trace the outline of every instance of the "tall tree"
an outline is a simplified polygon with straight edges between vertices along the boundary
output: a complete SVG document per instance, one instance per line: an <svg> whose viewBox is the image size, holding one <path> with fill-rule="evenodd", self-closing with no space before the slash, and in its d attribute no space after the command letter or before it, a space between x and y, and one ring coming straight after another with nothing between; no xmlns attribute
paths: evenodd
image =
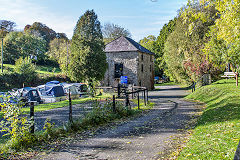
<svg viewBox="0 0 240 160"><path fill-rule="evenodd" d="M48 52L46 54L51 58L49 59L53 60L58 63L60 67L63 72L67 73L68 63L69 65L70 49L70 41L65 38L56 38L50 42L50 48Z"/></svg>
<svg viewBox="0 0 240 160"><path fill-rule="evenodd" d="M217 19L215 25L211 27L210 33L209 34L210 40L208 44L206 46L204 50L205 52L209 57L211 61L215 62L215 64L220 65L225 65L230 64L232 71L235 72L236 76L236 85L238 85L238 75L240 71L239 65L240 63L240 55L239 57L240 49L240 11L240 1L238 0L224 0L218 1L212 0L208 0L207 5L205 5L206 9L212 6L216 6L217 11L218 9L218 14L220 18ZM205 3L205 1L201 0L202 3Z"/></svg>
<svg viewBox="0 0 240 160"><path fill-rule="evenodd" d="M150 35L146 37L145 37L139 41L139 45L140 44L144 47L151 51L151 52L155 52L156 47L155 46L156 37L154 35Z"/></svg>
<svg viewBox="0 0 240 160"><path fill-rule="evenodd" d="M4 43L4 49L5 59L7 62L14 63L16 59L20 58L21 57L29 57L38 61L44 58L45 55L44 54L46 51L46 41L43 39L30 34L26 34L21 32L10 32L6 37Z"/></svg>
<svg viewBox="0 0 240 160"><path fill-rule="evenodd" d="M131 33L126 29L118 25L111 23L106 23L102 28L103 35L105 44L112 41L117 38L121 36L130 37L131 39Z"/></svg>
<svg viewBox="0 0 240 160"><path fill-rule="evenodd" d="M155 56L156 62L155 62L157 67L156 70L158 70L162 72L163 72L165 64L165 62L163 58L164 52L164 47L166 42L169 35L174 31L177 19L178 18L174 18L174 19L169 21L168 23L163 26L163 27L160 31L160 33L155 43L155 51L156 55Z"/></svg>
<svg viewBox="0 0 240 160"><path fill-rule="evenodd" d="M56 38L57 38L57 33L52 29L47 26L46 25L39 22L35 22L31 25L26 25L24 29L25 32L32 34L36 36L38 36L44 39L47 43L47 47L49 47L49 45L50 41Z"/></svg>
<svg viewBox="0 0 240 160"><path fill-rule="evenodd" d="M76 81L89 80L102 80L106 71L107 67L106 56L104 52L104 45L103 38L101 30L100 22L98 21L97 16L93 10L87 10L79 19L74 30L71 47L71 51L70 62L68 69L69 73L68 73L71 79Z"/></svg>
<svg viewBox="0 0 240 160"><path fill-rule="evenodd" d="M5 37L7 33L8 33L14 30L15 25L16 26L15 22L10 21L6 20L0 20L0 37Z"/></svg>
<svg viewBox="0 0 240 160"><path fill-rule="evenodd" d="M217 12L214 6L206 8L202 4L194 2L189 2L187 6L181 10L176 25L175 30L168 36L167 41L164 47L165 52L164 53L164 58L167 66L166 71L169 76L173 79L177 80L179 82L186 82L195 81L199 79L203 74L208 73L213 73L217 71L217 69L212 67L211 63L209 61L208 57L204 54L202 49L206 46L204 45L210 40L207 36L210 26L214 25L214 23L217 18Z"/></svg>

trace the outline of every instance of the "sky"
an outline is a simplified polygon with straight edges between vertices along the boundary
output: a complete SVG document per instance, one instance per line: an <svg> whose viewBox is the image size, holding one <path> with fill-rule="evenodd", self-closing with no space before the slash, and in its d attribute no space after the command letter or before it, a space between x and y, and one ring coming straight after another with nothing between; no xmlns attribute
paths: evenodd
<svg viewBox="0 0 240 160"><path fill-rule="evenodd" d="M114 23L129 30L134 40L138 41L149 35L158 36L162 26L177 15L177 11L184 5L187 3L187 0L0 0L0 20L9 20L16 23L16 29L23 30L24 26L28 24L32 24L35 22L40 22L47 25L47 26L60 33L66 33L71 40L73 30L79 18L83 15L85 11L93 9L98 16L98 19L102 25L105 23Z"/></svg>

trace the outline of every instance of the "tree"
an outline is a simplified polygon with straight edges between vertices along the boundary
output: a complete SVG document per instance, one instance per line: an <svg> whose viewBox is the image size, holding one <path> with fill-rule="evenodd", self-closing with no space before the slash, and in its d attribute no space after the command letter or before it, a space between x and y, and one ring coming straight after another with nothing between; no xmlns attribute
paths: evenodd
<svg viewBox="0 0 240 160"><path fill-rule="evenodd" d="M212 26L210 31L209 34L210 40L208 44L206 46L204 50L207 55L209 56L210 60L214 62L215 64L224 65L230 64L232 71L235 72L236 76L236 84L238 87L238 79L240 59L239 55L240 51L240 22L239 24L240 18L240 1L238 0L226 0L218 1L208 0L208 5L206 5L206 9L210 6L215 6L218 11L217 15L218 14L220 18L217 19L215 25Z"/></svg>
<svg viewBox="0 0 240 160"><path fill-rule="evenodd" d="M35 22L31 25L26 25L24 29L25 34L26 33L29 33L33 35L38 36L44 39L45 41L46 39L47 44L47 48L49 48L49 45L50 41L56 38L57 38L57 33L52 29L47 26L46 25L39 22Z"/></svg>
<svg viewBox="0 0 240 160"><path fill-rule="evenodd" d="M16 59L15 67L16 65L15 69L15 73L16 72L23 75L23 76L25 80L25 82L31 82L36 78L37 74L35 70L36 66L32 63L32 61L29 57L23 58L22 57L17 60Z"/></svg>
<svg viewBox="0 0 240 160"><path fill-rule="evenodd" d="M121 36L123 36L131 38L131 33L126 29L118 25L111 23L106 23L102 28L103 35L105 44L112 41L117 38Z"/></svg>
<svg viewBox="0 0 240 160"><path fill-rule="evenodd" d="M106 71L107 67L106 56L104 52L104 45L103 38L101 30L100 22L98 21L97 16L93 10L87 10L79 19L74 30L71 46L71 50L70 63L68 69L68 74L72 80L77 81L88 80L92 81L93 80L102 80Z"/></svg>
<svg viewBox="0 0 240 160"><path fill-rule="evenodd" d="M188 83L192 81L197 81L204 74L209 73L214 74L219 69L213 67L208 58L203 52L205 45L210 39L206 36L209 31L209 27L212 26L217 18L217 12L214 6L206 8L202 4L193 2L191 3L189 2L187 6L182 9L177 20L176 24L175 29L168 37L164 47L164 59L166 63L166 67L165 71L171 78L180 82Z"/></svg>
<svg viewBox="0 0 240 160"><path fill-rule="evenodd" d="M145 37L139 41L140 46L141 45L152 52L155 52L156 47L155 46L156 37L152 35L148 35L150 36Z"/></svg>
<svg viewBox="0 0 240 160"><path fill-rule="evenodd" d="M6 20L0 20L0 37L5 37L7 33L12 32L15 26L16 26L15 22L10 21Z"/></svg>
<svg viewBox="0 0 240 160"><path fill-rule="evenodd" d="M162 29L161 28L160 33L155 43L155 53L156 53L155 57L156 61L155 64L156 62L156 68L157 66L156 70L162 71L162 73L165 67L165 63L163 58L164 52L164 47L166 42L169 35L174 31L177 19L178 18L174 18L174 19L169 21L168 23L164 25Z"/></svg>
<svg viewBox="0 0 240 160"><path fill-rule="evenodd" d="M20 58L21 57L29 57L38 61L44 58L46 50L46 41L43 39L30 34L26 34L21 32L10 32L6 37L4 43L4 47L5 61L12 63L14 63L16 59Z"/></svg>
<svg viewBox="0 0 240 160"><path fill-rule="evenodd" d="M58 63L62 71L67 73L68 63L69 65L70 47L70 42L65 38L56 38L50 42L50 48L47 54L50 58Z"/></svg>

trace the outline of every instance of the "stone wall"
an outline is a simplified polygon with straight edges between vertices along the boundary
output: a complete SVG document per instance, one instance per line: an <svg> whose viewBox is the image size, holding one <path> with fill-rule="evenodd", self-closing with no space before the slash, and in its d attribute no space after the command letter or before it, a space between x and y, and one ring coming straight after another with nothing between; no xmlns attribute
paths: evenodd
<svg viewBox="0 0 240 160"><path fill-rule="evenodd" d="M128 76L128 83L138 85L137 73L138 59L138 52L115 52L111 53L106 53L108 65L108 69L105 74L104 83L105 86L117 86L119 79L115 79L114 76L115 64L118 63L122 63L123 65L123 76Z"/></svg>
<svg viewBox="0 0 240 160"><path fill-rule="evenodd" d="M138 71L138 84L144 87L146 87L150 90L154 88L154 57L155 56L144 53L139 52L139 56Z"/></svg>
<svg viewBox="0 0 240 160"><path fill-rule="evenodd" d="M137 52L114 52L106 53L108 65L108 69L105 74L105 77L103 82L105 87L106 86L117 86L119 79L115 79L114 76L115 64L118 63L122 63L123 65L123 76L127 76L128 78L128 82L129 84L140 85L148 88L149 89L153 89L154 81L154 56L145 53L141 53L136 51ZM143 73L141 69L141 68L143 64ZM142 58L142 54L143 56L143 61ZM149 57L151 56L152 58Z"/></svg>

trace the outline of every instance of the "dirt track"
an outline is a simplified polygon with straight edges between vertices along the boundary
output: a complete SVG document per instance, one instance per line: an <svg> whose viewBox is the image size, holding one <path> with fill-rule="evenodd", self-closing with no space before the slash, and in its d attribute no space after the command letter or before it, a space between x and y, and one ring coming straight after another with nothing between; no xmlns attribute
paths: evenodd
<svg viewBox="0 0 240 160"><path fill-rule="evenodd" d="M175 137L183 135L185 130L189 127L189 123L193 118L196 112L200 110L197 104L183 100L182 98L187 94L185 90L174 86L164 86L162 87L158 87L156 91L149 92L150 100L154 102L155 106L151 111L144 115L135 119L112 126L106 129L106 128L98 129L97 132L86 134L83 139L82 135L78 135L67 142L68 144L64 145L57 151L53 151L44 155L41 153L35 159L57 159L61 160L64 159L68 160L77 159L112 159L131 160L161 159L161 153L169 149L169 141L172 141L170 137Z"/></svg>

